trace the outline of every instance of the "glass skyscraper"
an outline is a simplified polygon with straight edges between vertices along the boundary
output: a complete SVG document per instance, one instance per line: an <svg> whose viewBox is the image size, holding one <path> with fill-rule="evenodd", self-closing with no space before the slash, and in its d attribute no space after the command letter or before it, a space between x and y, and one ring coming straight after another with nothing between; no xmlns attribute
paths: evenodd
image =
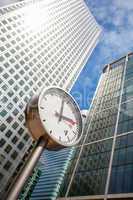
<svg viewBox="0 0 133 200"><path fill-rule="evenodd" d="M71 160L71 164L65 176L64 184L60 191L60 200L67 199L75 200L80 199L85 200L98 199L102 200L113 199L133 199L133 53L129 53L129 54L112 63L109 64L104 67L103 72L101 76L88 114L84 130L84 134L80 145L75 148L75 153Z"/></svg>
<svg viewBox="0 0 133 200"><path fill-rule="evenodd" d="M33 95L39 93L42 87L46 86L56 85L68 90L71 88L98 41L101 29L88 9L83 0L41 0L35 1L30 0L26 1L23 1L0 8L0 197L6 200L6 196L17 176L20 172L33 148L33 140L29 137L27 128L25 126L25 117L24 112L27 104Z"/></svg>

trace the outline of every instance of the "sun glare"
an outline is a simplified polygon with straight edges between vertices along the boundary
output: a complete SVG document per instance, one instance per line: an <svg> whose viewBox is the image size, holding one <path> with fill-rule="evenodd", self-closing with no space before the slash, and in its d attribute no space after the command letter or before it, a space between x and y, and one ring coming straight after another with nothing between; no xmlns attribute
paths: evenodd
<svg viewBox="0 0 133 200"><path fill-rule="evenodd" d="M48 20L48 16L46 11L45 13L43 9L43 13L40 7L33 5L31 6L29 7L31 8L28 8L26 13L25 16L24 22L27 28L29 28L35 31L36 30L40 29L45 20Z"/></svg>

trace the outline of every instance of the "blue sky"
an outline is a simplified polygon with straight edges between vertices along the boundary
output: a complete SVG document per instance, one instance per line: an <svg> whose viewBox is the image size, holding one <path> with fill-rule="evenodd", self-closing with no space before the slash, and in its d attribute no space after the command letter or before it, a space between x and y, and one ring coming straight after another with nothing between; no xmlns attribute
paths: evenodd
<svg viewBox="0 0 133 200"><path fill-rule="evenodd" d="M105 64L109 63L118 58L128 53L129 52L133 51L133 0L84 0L100 25L102 26L103 32L99 43L93 52L91 56L72 89L71 93L75 98L79 104L81 109L87 109L89 106L99 79L102 69Z"/></svg>

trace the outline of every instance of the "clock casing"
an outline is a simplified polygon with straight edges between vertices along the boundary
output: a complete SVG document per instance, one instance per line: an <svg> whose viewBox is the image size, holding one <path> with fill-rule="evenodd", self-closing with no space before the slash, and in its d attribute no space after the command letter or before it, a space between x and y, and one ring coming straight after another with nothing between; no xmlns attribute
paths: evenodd
<svg viewBox="0 0 133 200"><path fill-rule="evenodd" d="M67 147L72 146L78 143L81 138L82 134L82 119L79 107L75 101L72 96L65 91L60 88L54 87L48 87L50 88L45 88L38 94L40 95L33 96L30 101L27 105L25 113L26 119L26 124L29 130L30 134L34 140L38 140L41 136L46 142L47 140L47 144L46 148L50 150L55 150ZM60 94L63 94L67 96L70 100L72 104L74 104L78 117L80 125L78 136L78 138L71 144L67 143L67 144L62 143L62 142L57 140L56 138L52 137L47 129L47 128L43 122L42 119L40 112L40 108L41 100L43 96L45 93L50 91L50 90L52 91L56 90L60 92ZM52 124L51 125L52 127Z"/></svg>

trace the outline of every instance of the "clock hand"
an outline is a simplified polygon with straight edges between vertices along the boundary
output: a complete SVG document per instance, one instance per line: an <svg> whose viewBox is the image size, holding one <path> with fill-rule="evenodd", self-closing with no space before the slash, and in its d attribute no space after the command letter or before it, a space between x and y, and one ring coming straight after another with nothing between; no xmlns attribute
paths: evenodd
<svg viewBox="0 0 133 200"><path fill-rule="evenodd" d="M66 120L65 123L71 128L72 128L72 124L68 124ZM57 118L59 115L56 110L55 115Z"/></svg>
<svg viewBox="0 0 133 200"><path fill-rule="evenodd" d="M61 118L69 122L73 125L74 125L78 122L73 121L72 119L62 115ZM55 113L56 116L60 116L58 112Z"/></svg>
<svg viewBox="0 0 133 200"><path fill-rule="evenodd" d="M62 116L62 120L63 119L69 122L73 125L74 125L78 122L76 122L69 118L65 116Z"/></svg>
<svg viewBox="0 0 133 200"><path fill-rule="evenodd" d="M62 118L62 116L64 105L64 100L63 98L61 105L60 111L58 115L59 117L58 122L60 122Z"/></svg>

